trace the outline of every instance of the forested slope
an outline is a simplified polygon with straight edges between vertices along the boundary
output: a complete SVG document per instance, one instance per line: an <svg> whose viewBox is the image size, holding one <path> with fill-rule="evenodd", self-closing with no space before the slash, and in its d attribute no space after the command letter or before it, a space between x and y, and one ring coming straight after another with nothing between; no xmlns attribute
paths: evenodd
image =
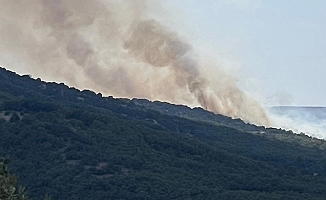
<svg viewBox="0 0 326 200"><path fill-rule="evenodd" d="M251 126L249 133L244 122L202 111L204 116L212 116L204 120L197 119L195 114L179 115L164 112L153 108L154 103L148 102L141 104L140 100L116 99L87 91L80 91L61 84L47 83L0 69L0 156L11 158L11 169L19 178L20 184L27 186L28 194L34 199L42 199L46 193L55 199L200 199L323 199L326 194L326 156L324 148L325 142L285 131ZM282 138L296 138L294 142L275 139L272 134L288 136ZM199 110L180 107L190 113Z"/></svg>

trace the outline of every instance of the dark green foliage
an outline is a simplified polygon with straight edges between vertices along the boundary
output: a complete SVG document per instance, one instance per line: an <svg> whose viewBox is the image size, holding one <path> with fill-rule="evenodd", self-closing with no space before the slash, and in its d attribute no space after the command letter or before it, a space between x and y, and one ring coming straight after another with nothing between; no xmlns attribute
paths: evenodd
<svg viewBox="0 0 326 200"><path fill-rule="evenodd" d="M0 110L3 114L0 123L0 156L10 156L12 163L12 170L19 178L21 184L26 185L29 195L35 199L41 199L48 193L55 199L65 200L114 199L267 199L324 199L326 192L326 153L324 149L325 142L279 130L252 126L248 127L240 120L235 121L222 116L217 116L199 109L194 111L206 119L198 120L190 114L185 117L175 111L171 111L172 104L165 108L170 109L170 113L163 112L163 107L154 109L135 100L104 98L90 91L81 92L75 89L70 89L63 84L45 83L39 80L32 80L28 77L21 77L0 68ZM273 135L290 137L296 142L278 141ZM15 120L5 120L5 112L17 115ZM181 109L183 113L191 113L186 107L177 107L176 110ZM157 101L153 107L162 106ZM266 134L256 134L263 130ZM213 124L212 119L218 120ZM303 141L304 146L298 141Z"/></svg>
<svg viewBox="0 0 326 200"><path fill-rule="evenodd" d="M26 196L25 189L26 188L22 187L17 188L16 183L16 179L9 171L8 166L10 162L10 160L8 159L0 158L0 199L3 200L26 200L30 199Z"/></svg>
<svg viewBox="0 0 326 200"><path fill-rule="evenodd" d="M13 123L16 122L20 121L20 119L19 115L15 112L13 112L11 116L9 121Z"/></svg>

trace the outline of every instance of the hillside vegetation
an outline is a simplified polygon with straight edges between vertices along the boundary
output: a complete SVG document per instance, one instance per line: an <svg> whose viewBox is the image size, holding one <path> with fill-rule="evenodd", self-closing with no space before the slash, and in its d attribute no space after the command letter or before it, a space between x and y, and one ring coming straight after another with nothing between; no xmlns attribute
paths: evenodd
<svg viewBox="0 0 326 200"><path fill-rule="evenodd" d="M137 99L131 100L106 97L88 90L80 91L62 84L44 82L39 79L34 80L28 76L21 76L1 68L0 75L0 157L9 157L11 161L10 169L17 175L20 184L26 186L29 196L34 199L43 199L46 194L52 195L52 199L68 200L111 199L258 199L324 199L326 194L326 161L325 142L303 135L298 135L281 130L254 126L219 115L215 115L199 108L193 109L183 106Z"/></svg>

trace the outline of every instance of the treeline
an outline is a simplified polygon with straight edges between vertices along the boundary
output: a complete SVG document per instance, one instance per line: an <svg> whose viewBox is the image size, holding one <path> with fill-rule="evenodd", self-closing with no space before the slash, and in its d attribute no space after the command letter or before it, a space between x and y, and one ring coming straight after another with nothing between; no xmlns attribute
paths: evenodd
<svg viewBox="0 0 326 200"><path fill-rule="evenodd" d="M154 110L126 99L102 98L97 94L87 91L82 92L59 84L46 84L38 80L32 80L26 76L22 77L0 70L0 157L10 157L12 171L18 178L20 184L26 186L27 195L34 199L42 199L48 194L54 199L66 200L101 199L266 199L324 199L326 192L326 155L324 148L310 147L268 138L261 134L254 134L208 121L201 121L168 114L156 109Z"/></svg>

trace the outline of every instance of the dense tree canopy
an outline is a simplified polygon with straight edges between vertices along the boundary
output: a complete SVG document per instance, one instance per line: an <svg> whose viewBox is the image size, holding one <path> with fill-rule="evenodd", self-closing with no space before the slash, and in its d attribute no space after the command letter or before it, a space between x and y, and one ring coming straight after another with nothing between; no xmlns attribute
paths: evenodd
<svg viewBox="0 0 326 200"><path fill-rule="evenodd" d="M326 165L325 142L302 135L298 135L278 129L267 129L245 124L241 121L213 114L200 109L193 109L162 103L137 100L117 99L96 94L90 91L79 91L61 84L47 83L27 77L22 77L0 68L0 156L9 156L12 162L11 169L18 176L20 184L25 185L29 196L34 199L42 199L47 193L55 199L66 200L101 199L278 199L324 199L326 192ZM18 190L13 177L8 175L6 184L16 188L14 194ZM7 165L2 165L2 173L8 171Z"/></svg>

